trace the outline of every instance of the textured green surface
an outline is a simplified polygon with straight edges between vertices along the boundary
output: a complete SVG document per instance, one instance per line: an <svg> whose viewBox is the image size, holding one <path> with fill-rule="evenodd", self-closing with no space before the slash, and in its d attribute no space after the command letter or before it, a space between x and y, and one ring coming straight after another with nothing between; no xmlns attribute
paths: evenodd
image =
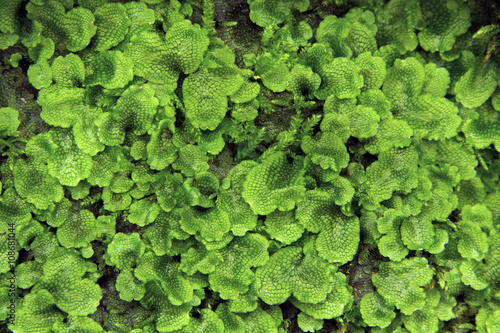
<svg viewBox="0 0 500 333"><path fill-rule="evenodd" d="M0 331L27 332L297 333L304 332L494 332L498 330L500 280L500 180L499 5L489 0L166 0L0 0L0 242L0 285ZM15 300L16 322L11 321L8 306Z"/></svg>
<svg viewBox="0 0 500 333"><path fill-rule="evenodd" d="M339 262L342 264L351 260L356 252L359 241L359 222L357 217L350 217L346 216L340 212L339 208L334 205L335 199L333 195L327 192L318 190L307 191L304 199L299 205L296 216L298 220L308 231L319 234L316 240L316 248L320 256L330 262Z"/></svg>
<svg viewBox="0 0 500 333"><path fill-rule="evenodd" d="M308 255L304 255L301 248L290 246L282 249L275 253L264 266L258 269L256 273L256 281L259 297L265 302L269 304L280 304L293 294L300 301L311 303L317 303L325 300L327 293L331 291L331 285L329 285L331 277L327 263L322 259Z"/></svg>
<svg viewBox="0 0 500 333"><path fill-rule="evenodd" d="M294 208L295 202L299 200L303 197L305 190L303 183L303 177L299 162L290 165L287 160L285 154L279 152L270 156L261 164L251 169L248 173L243 184L242 196L256 214L266 215L277 209L284 211L288 211Z"/></svg>
<svg viewBox="0 0 500 333"><path fill-rule="evenodd" d="M373 282L380 294L404 314L410 314L415 310L423 308L425 301L425 293L422 287L431 281L433 273L425 258L413 258L397 262L381 263L380 270L377 274L373 276Z"/></svg>

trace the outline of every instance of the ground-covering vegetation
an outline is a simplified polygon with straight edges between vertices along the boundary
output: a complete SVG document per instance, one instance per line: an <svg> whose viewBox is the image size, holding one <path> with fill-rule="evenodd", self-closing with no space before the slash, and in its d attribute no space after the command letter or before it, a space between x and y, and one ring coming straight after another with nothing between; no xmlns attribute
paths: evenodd
<svg viewBox="0 0 500 333"><path fill-rule="evenodd" d="M147 0L136 1L92 0L0 0L1 91L0 96L0 326L14 332L202 332L206 333L363 332L500 332L500 52L499 7L488 0Z"/></svg>

